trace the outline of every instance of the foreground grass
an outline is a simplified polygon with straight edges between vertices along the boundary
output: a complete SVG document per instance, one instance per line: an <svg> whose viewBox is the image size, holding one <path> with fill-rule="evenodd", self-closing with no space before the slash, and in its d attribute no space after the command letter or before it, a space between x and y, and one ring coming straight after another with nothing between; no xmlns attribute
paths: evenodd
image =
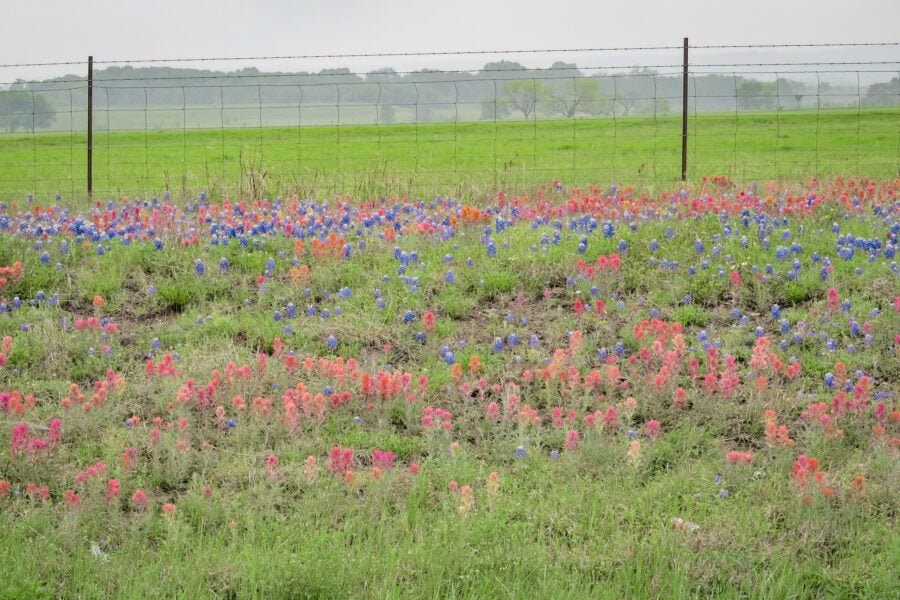
<svg viewBox="0 0 900 600"><path fill-rule="evenodd" d="M290 201L226 208L195 200L169 209L134 203L86 212L83 224L60 208L35 215L6 210L0 246L0 267L23 264L1 292L0 336L11 336L0 378L6 402L0 416L0 448L11 448L13 427L26 422L33 437L48 437L51 419L62 419L60 447L11 455L0 474L12 487L0 499L0 597L472 598L893 597L900 549L897 532L897 334L896 204L891 183L840 183L772 190L770 199L709 188L685 191L684 197L588 196L553 188L538 190L539 203L493 199L491 219L448 200L344 209ZM864 406L830 413L832 429L802 413L840 393L823 382L845 368L853 399L865 373ZM731 394L703 389L710 347L736 358L740 382ZM350 393L347 402L291 420L284 393ZM794 379L751 364L760 327L779 360L803 366ZM681 324L684 345L673 380L658 387L657 338L663 350L679 347L673 323ZM341 370L351 361L376 380L410 373L407 387L366 395L361 378ZM800 454L818 458L828 493L791 475ZM541 415L539 426L516 409L496 421L488 416L490 402L511 407L513 395ZM622 268L585 275L576 264L621 255ZM796 445L769 439L766 412L773 409ZM353 449L351 464L331 474L326 466L332 447ZM425 407L451 411L450 428L427 426ZM314 213L322 219L302 245L284 234L286 221L309 233ZM172 361L176 373L147 375L147 358ZM329 230L347 238L332 251L311 245ZM393 467L376 471L372 453L380 448L398 456ZM8 404L13 391L36 399L19 414ZM79 484L78 475L100 460L108 471ZM606 302L604 312L573 312L581 300ZM116 330L72 326L94 315ZM573 378L528 376L561 365ZM729 451L751 452L751 464L729 464ZM861 242L851 257L838 258L850 235ZM617 408L618 423L584 418ZM696 357L704 371L694 381L685 364ZM27 483L48 487L48 499L28 493ZM664 327L665 335L642 337L641 327ZM619 357L614 380L602 353ZM210 385L215 395L207 404L195 392ZM847 308L832 305L827 289L834 288ZM721 202L714 211L701 207L708 195ZM257 228L227 232L245 218ZM109 479L120 482L120 492L107 498ZM675 404L676 388L686 389L687 404ZM146 507L132 500L137 489L147 493ZM565 444L572 430L581 434L577 447ZM561 424L553 424L553 407L564 408ZM70 235L54 232L52 224L67 223ZM432 330L423 321L427 310L437 316ZM65 489L79 494L77 506L66 501ZM605 379L588 387L592 370ZM147 217L129 217L138 205Z"/></svg>
<svg viewBox="0 0 900 600"><path fill-rule="evenodd" d="M237 128L214 130L96 132L94 142L94 189L109 194L161 195L166 191L186 196L205 191L217 198L225 195L258 197L299 192L304 196L328 194L422 194L437 189L452 195L488 194L497 189L523 189L556 177L575 185L619 180L664 188L681 179L681 119L673 116L594 119L518 121L418 125L326 126L295 128ZM688 180L719 175L743 182L761 179L794 181L812 176L897 177L900 173L900 111L896 109L865 109L693 115L689 125ZM86 143L84 133L0 136L0 199L19 199L30 193L46 196L59 193L71 198L84 195L86 187Z"/></svg>

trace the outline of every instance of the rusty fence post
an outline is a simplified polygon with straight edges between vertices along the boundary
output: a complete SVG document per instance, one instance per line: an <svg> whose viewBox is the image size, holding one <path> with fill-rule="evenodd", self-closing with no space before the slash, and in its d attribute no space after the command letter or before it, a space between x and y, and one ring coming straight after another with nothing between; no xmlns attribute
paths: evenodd
<svg viewBox="0 0 900 600"><path fill-rule="evenodd" d="M93 56L88 56L88 63L87 86L87 195L91 199L93 191L93 94Z"/></svg>

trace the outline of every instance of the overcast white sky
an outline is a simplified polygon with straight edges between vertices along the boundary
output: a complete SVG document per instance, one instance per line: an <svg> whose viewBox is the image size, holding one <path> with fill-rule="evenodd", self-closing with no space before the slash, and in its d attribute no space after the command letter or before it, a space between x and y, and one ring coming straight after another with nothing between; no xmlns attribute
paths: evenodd
<svg viewBox="0 0 900 600"><path fill-rule="evenodd" d="M514 2L481 0L157 0L136 2L132 0L5 0L0 23L0 64L80 60L92 53L97 61L113 59L323 54L342 53L605 47L678 44L685 35L695 44L713 44L899 41L900 3L896 0L616 0L519 0ZM449 58L410 59L384 58L336 61L359 70L388 65L403 68L463 66ZM262 64L262 68L316 69L335 64L316 63ZM870 50L881 59L900 60L900 48ZM532 67L540 65L542 57L523 55L507 57ZM23 76L23 70L3 69L0 81ZM26 77L60 74L59 67L45 72L28 69ZM464 63L478 65L497 57L477 57ZM553 56L559 58L585 63L576 57ZM78 66L63 71L80 73Z"/></svg>

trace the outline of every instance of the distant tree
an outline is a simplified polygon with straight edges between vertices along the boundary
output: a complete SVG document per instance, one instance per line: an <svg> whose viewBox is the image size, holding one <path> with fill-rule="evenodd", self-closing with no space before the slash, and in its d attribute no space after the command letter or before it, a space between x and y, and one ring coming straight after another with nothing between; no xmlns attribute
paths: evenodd
<svg viewBox="0 0 900 600"><path fill-rule="evenodd" d="M0 126L8 132L13 133L19 130L25 130L33 132L37 128L48 127L53 121L55 116L52 112L48 101L42 96L33 92L23 91L0 91Z"/></svg>
<svg viewBox="0 0 900 600"><path fill-rule="evenodd" d="M550 109L566 118L574 118L577 112L589 112L590 106L599 99L599 83L594 79L573 78L569 80L564 80L552 91Z"/></svg>
<svg viewBox="0 0 900 600"><path fill-rule="evenodd" d="M340 68L326 68L319 71L318 75L324 76L333 75L350 75L352 74L349 68L342 67ZM248 69L244 69L244 71L249 71L253 72L258 73L257 69L253 68Z"/></svg>
<svg viewBox="0 0 900 600"><path fill-rule="evenodd" d="M800 104L808 89L807 85L802 82L790 79L779 77L775 83L775 91L778 97L778 109L790 108L799 108Z"/></svg>
<svg viewBox="0 0 900 600"><path fill-rule="evenodd" d="M511 108L520 111L526 119L530 118L536 111L539 103L544 101L549 95L551 91L549 87L533 79L531 80L516 80L505 84L501 93L501 97L504 102L508 103Z"/></svg>
<svg viewBox="0 0 900 600"><path fill-rule="evenodd" d="M515 71L525 71L526 67L517 62L503 60L499 61L486 63L479 72L479 76L489 79L508 79L522 76Z"/></svg>
<svg viewBox="0 0 900 600"><path fill-rule="evenodd" d="M738 85L736 89L737 103L739 108L750 109L750 110L768 108L772 106L772 101L774 94L774 84L767 84L761 81L753 79L743 79Z"/></svg>
<svg viewBox="0 0 900 600"><path fill-rule="evenodd" d="M637 108L640 101L636 92L634 91L630 91L617 98L623 112L623 116L628 116Z"/></svg>
<svg viewBox="0 0 900 600"><path fill-rule="evenodd" d="M580 71L575 63L568 63L560 61L555 61L547 72L547 76L556 78L565 77L574 77L578 78L583 77L583 73Z"/></svg>
<svg viewBox="0 0 900 600"><path fill-rule="evenodd" d="M608 94L600 93L596 98L589 102L585 102L583 105L583 110L588 114L594 116L607 116L612 114L614 110L616 102L614 98L613 94Z"/></svg>
<svg viewBox="0 0 900 600"><path fill-rule="evenodd" d="M869 86L866 95L863 99L863 106L890 106L900 104L900 77L896 77L887 82L873 84Z"/></svg>
<svg viewBox="0 0 900 600"><path fill-rule="evenodd" d="M510 112L509 105L501 101L487 100L481 103L481 120L490 121L497 119L503 119L509 116Z"/></svg>
<svg viewBox="0 0 900 600"><path fill-rule="evenodd" d="M398 81L402 78L394 69L390 67L378 69L366 73L366 80L370 82L387 82Z"/></svg>

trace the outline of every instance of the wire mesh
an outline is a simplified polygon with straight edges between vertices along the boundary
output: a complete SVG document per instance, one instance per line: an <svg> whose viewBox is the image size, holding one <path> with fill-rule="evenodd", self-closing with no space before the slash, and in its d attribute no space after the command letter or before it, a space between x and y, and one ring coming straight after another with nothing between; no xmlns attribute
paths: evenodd
<svg viewBox="0 0 900 600"><path fill-rule="evenodd" d="M575 185L611 183L673 185L681 179L682 46L651 47L542 51L567 57L582 51L586 67L558 60L549 66L526 67L509 59L538 51L495 52L482 67L383 69L323 68L263 71L250 67L210 70L206 64L251 60L226 58L96 62L93 80L94 192L105 196L209 193L245 197L281 195L482 193L502 189L525 189L557 179ZM829 176L892 178L900 176L900 62L893 57L869 59L836 54L820 62L803 59L717 60L702 54L691 64L688 79L688 180L711 176L733 181ZM32 69L26 78L6 76L25 67L85 67L84 63L69 61L39 65L0 65L0 79L13 82L0 86L0 200L86 194L86 74L41 77ZM877 44L698 46L691 50L793 49L811 47L844 52ZM370 54L379 57L463 57L486 52ZM360 56L350 54L256 58L311 61ZM619 57L629 51L650 51L645 61ZM878 44L891 52L898 44ZM182 65L199 61L201 69Z"/></svg>

